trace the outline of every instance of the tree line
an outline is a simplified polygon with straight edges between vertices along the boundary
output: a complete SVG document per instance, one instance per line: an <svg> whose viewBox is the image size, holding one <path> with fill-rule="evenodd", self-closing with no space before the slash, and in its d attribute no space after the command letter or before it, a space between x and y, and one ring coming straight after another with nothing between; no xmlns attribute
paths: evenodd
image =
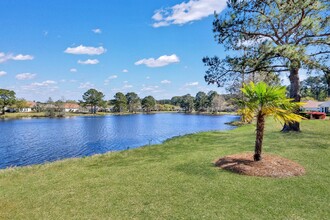
<svg viewBox="0 0 330 220"><path fill-rule="evenodd" d="M134 92L129 92L125 94L121 92L117 92L111 100L104 100L105 95L102 92L95 89L90 89L82 95L82 100L77 101L73 100L67 100L63 99L55 101L50 97L46 102L34 102L33 108L26 99L20 99L16 98L16 94L13 90L0 89L0 104L1 114L5 114L5 109L20 112L25 108L32 108L32 112L45 112L45 115L49 117L62 117L65 113L65 104L78 104L81 112L87 111L94 114L99 111L119 113L131 113L144 112L149 113L153 111L182 111L188 113L195 111L200 113L203 112L207 112L216 113L222 111L232 111L236 109L233 102L231 101L232 95L221 95L214 91L207 93L200 91L194 96L188 94L181 96L175 96L170 99L165 99L157 100L151 95L141 98Z"/></svg>
<svg viewBox="0 0 330 220"><path fill-rule="evenodd" d="M132 92L128 92L126 95L122 92L118 92L114 95L114 99L109 100L108 102L104 100L104 94L96 89L90 89L83 94L83 100L80 102L82 106L89 106L92 113L96 113L97 108L104 107L108 105L113 106L111 109L112 112L121 113L130 112L128 113L159 111L168 111L181 110L187 113L190 113L194 111L199 112L210 112L215 113L220 111L229 110L229 108L234 109L231 105L228 109L228 103L225 99L225 97L221 95L214 91L212 91L207 94L201 91L197 93L195 97L189 94L181 96L175 96L170 99L157 100L152 96L147 96L142 99L136 93ZM227 100L229 99L227 94Z"/></svg>

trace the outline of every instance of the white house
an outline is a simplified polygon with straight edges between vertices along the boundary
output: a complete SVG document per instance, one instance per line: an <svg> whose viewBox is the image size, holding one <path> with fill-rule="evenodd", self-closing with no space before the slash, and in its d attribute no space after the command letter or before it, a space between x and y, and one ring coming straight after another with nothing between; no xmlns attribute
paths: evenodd
<svg viewBox="0 0 330 220"><path fill-rule="evenodd" d="M326 113L330 113L330 101L326 101L328 102L323 102L323 103L319 105L320 109L320 111Z"/></svg>
<svg viewBox="0 0 330 220"><path fill-rule="evenodd" d="M36 105L36 102L28 101L27 102L27 106L18 110L21 112L32 112L33 107L37 106Z"/></svg>
<svg viewBox="0 0 330 220"><path fill-rule="evenodd" d="M324 103L323 102L313 101L307 101L300 109L301 111L306 112L320 112L321 110L321 109L320 105Z"/></svg>
<svg viewBox="0 0 330 220"><path fill-rule="evenodd" d="M79 112L80 108L80 106L78 104L74 103L65 103L64 106L65 112Z"/></svg>

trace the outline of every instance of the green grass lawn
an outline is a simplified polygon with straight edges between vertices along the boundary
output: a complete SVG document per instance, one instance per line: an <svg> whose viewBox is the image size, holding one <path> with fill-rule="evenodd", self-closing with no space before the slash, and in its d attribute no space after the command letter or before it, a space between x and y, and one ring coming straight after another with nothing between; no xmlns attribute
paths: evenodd
<svg viewBox="0 0 330 220"><path fill-rule="evenodd" d="M241 152L253 151L255 127L249 125L227 132L209 132L183 136L171 139L160 145L150 146L137 149L78 159L71 159L48 164L22 168L10 169L0 171L0 219L7 219L330 219L330 120L322 121L302 121L302 133L280 133L281 125L269 120L266 125L264 152L275 154L294 160L304 166L307 172L305 176L279 179L244 176L220 170L212 165L213 161L220 157Z"/></svg>

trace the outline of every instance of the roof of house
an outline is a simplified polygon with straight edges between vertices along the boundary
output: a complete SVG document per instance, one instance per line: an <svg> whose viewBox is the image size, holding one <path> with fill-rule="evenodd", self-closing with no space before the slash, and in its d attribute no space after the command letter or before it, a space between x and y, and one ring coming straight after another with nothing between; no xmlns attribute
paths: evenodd
<svg viewBox="0 0 330 220"><path fill-rule="evenodd" d="M64 106L64 108L69 109L76 109L80 108L79 104L73 103L65 103Z"/></svg>
<svg viewBox="0 0 330 220"><path fill-rule="evenodd" d="M327 101L322 103L318 106L321 107L330 107L330 101Z"/></svg>
<svg viewBox="0 0 330 220"><path fill-rule="evenodd" d="M27 102L27 106L29 106L29 108L35 107L36 106L36 102L32 101L27 101L26 104Z"/></svg>
<svg viewBox="0 0 330 220"><path fill-rule="evenodd" d="M306 108L317 108L324 102L312 101L310 100L308 101L301 107Z"/></svg>

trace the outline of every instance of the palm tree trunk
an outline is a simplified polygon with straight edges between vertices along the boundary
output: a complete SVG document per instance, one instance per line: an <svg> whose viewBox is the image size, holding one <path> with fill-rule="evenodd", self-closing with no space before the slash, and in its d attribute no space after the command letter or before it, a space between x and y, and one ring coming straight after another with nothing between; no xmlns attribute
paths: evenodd
<svg viewBox="0 0 330 220"><path fill-rule="evenodd" d="M289 75L290 83L290 98L292 98L294 102L300 102L301 98L300 93L300 88L299 73L299 69L298 64L296 64L297 66L291 68L290 71L290 77ZM282 132L286 132L293 131L299 132L300 130L300 123L298 122L293 122L295 123L291 123L285 124L282 130ZM298 108L296 113L299 113L299 109ZM295 61L298 63L299 63L299 61Z"/></svg>
<svg viewBox="0 0 330 220"><path fill-rule="evenodd" d="M254 161L260 161L261 159L262 148L264 132L265 118L265 116L260 112L259 111L257 118L257 126L256 137L255 148Z"/></svg>

